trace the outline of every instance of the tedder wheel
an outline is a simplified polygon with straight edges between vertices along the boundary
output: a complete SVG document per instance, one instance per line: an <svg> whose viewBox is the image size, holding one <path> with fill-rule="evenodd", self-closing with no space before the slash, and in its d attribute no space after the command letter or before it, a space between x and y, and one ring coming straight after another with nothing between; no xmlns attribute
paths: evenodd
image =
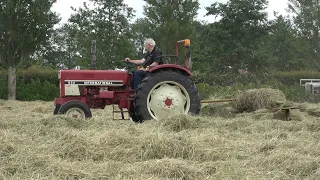
<svg viewBox="0 0 320 180"><path fill-rule="evenodd" d="M176 112L186 114L192 114L196 115L199 114L201 105L201 98L195 84L189 76L177 70L166 69L160 71L151 73L146 77L142 81L139 86L136 92L135 103L135 111L140 121L155 119L156 120L161 118L171 113L172 112Z"/></svg>
<svg viewBox="0 0 320 180"><path fill-rule="evenodd" d="M92 114L90 108L85 104L80 101L69 101L61 106L59 110L59 114L66 114L66 115L71 117L74 118L84 119L92 117Z"/></svg>

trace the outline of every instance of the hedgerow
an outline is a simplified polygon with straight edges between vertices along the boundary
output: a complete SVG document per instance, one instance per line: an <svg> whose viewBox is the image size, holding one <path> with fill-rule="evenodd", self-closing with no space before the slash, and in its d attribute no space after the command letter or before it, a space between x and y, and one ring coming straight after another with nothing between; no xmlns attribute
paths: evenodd
<svg viewBox="0 0 320 180"><path fill-rule="evenodd" d="M17 71L17 100L26 101L42 100L43 101L52 101L55 97L59 96L59 86L58 71L50 68L38 67L32 67L27 69ZM0 73L0 82L2 85L0 88L0 99L8 99L8 75L6 70L2 70Z"/></svg>
<svg viewBox="0 0 320 180"><path fill-rule="evenodd" d="M320 72L312 71L273 72L271 73L251 74L244 75L234 74L229 74L223 75L215 73L208 73L193 71L193 78L202 97L205 99L212 97L221 98L231 98L236 91L241 91L254 88L259 88L268 87L282 90L288 99L301 101L306 99L308 97L303 88L299 86L300 79L309 78L320 78ZM28 101L40 100L45 101L53 101L54 98L59 96L59 87L58 70L50 68L35 66L27 69L18 70L17 75L17 100ZM2 85L0 88L0 99L7 99L7 71L3 70L0 73L0 82Z"/></svg>

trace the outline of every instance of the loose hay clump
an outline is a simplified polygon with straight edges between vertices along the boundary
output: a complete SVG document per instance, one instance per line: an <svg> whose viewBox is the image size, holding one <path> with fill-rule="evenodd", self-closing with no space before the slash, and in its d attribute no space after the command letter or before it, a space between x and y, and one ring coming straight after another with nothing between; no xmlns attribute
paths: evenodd
<svg viewBox="0 0 320 180"><path fill-rule="evenodd" d="M187 159L191 160L196 158L197 157L196 146L194 142L193 142L188 138L180 135L169 133L166 134L160 133L156 134L151 134L145 137L144 138L142 142L140 147L141 147L138 153L140 157L137 159L140 159L144 161L154 159L170 158L181 159Z"/></svg>
<svg viewBox="0 0 320 180"><path fill-rule="evenodd" d="M182 114L178 114L176 115L169 115L165 118L163 118L157 122L160 127L164 127L166 129L170 131L179 132L183 130L189 129L193 129L198 127L199 119L188 115Z"/></svg>
<svg viewBox="0 0 320 180"><path fill-rule="evenodd" d="M229 103L228 104L224 104L220 105L214 104L208 105L202 108L201 111L201 115L207 116L211 116L227 118L232 118L236 116L236 112L237 112L234 108L233 109Z"/></svg>
<svg viewBox="0 0 320 180"><path fill-rule="evenodd" d="M273 118L273 114L271 110L267 109L259 109L251 113L248 113L250 117L252 117L254 119L271 119Z"/></svg>
<svg viewBox="0 0 320 180"><path fill-rule="evenodd" d="M278 107L287 100L283 92L279 90L270 88L262 88L260 89L251 89L241 93L237 94L235 98L232 106L240 112L252 112L259 109L268 109Z"/></svg>
<svg viewBox="0 0 320 180"><path fill-rule="evenodd" d="M135 163L132 167L126 168L122 168L121 173L123 175L129 179L155 179L159 180L164 179L182 179L186 180L191 179L206 179L216 172L216 167L210 163L196 164L186 160L169 158L165 157L165 158L151 160ZM136 176L137 172L140 172L139 176ZM123 178L118 179L124 179Z"/></svg>

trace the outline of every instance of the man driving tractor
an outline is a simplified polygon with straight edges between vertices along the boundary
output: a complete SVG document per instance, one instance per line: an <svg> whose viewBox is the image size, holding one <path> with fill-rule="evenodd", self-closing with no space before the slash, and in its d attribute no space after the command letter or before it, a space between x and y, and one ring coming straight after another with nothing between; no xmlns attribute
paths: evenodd
<svg viewBox="0 0 320 180"><path fill-rule="evenodd" d="M161 49L157 47L155 41L152 39L150 38L145 41L145 46L148 51L148 52L144 58L140 60L132 60L128 58L125 58L125 61L141 66L138 70L135 71L133 83L133 89L136 90L139 84L145 76L149 73L147 67L151 68L158 65L163 64L162 57L162 53ZM141 65L143 64L143 68Z"/></svg>

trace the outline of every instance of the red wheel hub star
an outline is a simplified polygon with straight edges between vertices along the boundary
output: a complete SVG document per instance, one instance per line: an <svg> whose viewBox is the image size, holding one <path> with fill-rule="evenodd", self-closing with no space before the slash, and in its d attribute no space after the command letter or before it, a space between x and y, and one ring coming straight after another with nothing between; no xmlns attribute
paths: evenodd
<svg viewBox="0 0 320 180"><path fill-rule="evenodd" d="M172 99L167 98L165 101L165 105L169 107L173 104L173 103Z"/></svg>

